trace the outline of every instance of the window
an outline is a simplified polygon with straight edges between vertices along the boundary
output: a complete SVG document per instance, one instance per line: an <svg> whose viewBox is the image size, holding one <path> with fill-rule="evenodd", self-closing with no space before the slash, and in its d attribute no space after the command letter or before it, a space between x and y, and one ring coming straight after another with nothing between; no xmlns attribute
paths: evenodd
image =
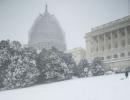
<svg viewBox="0 0 130 100"><path fill-rule="evenodd" d="M130 52L128 52L128 56L130 56Z"/></svg>
<svg viewBox="0 0 130 100"><path fill-rule="evenodd" d="M118 43L116 42L114 42L114 48L118 48Z"/></svg>
<svg viewBox="0 0 130 100"><path fill-rule="evenodd" d="M122 38L123 37L125 36L125 32L123 28L121 29L119 29L119 32Z"/></svg>
<svg viewBox="0 0 130 100"><path fill-rule="evenodd" d="M102 51L104 51L104 46L102 46Z"/></svg>
<svg viewBox="0 0 130 100"><path fill-rule="evenodd" d="M106 38L108 40L112 39L111 38L111 37L110 33L107 33Z"/></svg>
<svg viewBox="0 0 130 100"><path fill-rule="evenodd" d="M128 45L130 45L130 37L128 40Z"/></svg>
<svg viewBox="0 0 130 100"><path fill-rule="evenodd" d="M108 36L108 40L112 39L110 38L112 37Z"/></svg>
<svg viewBox="0 0 130 100"><path fill-rule="evenodd" d="M109 44L108 47L108 49L111 49L111 44Z"/></svg>
<svg viewBox="0 0 130 100"><path fill-rule="evenodd" d="M128 35L130 35L130 26L127 27Z"/></svg>
<svg viewBox="0 0 130 100"><path fill-rule="evenodd" d="M104 60L104 57L101 57L101 60Z"/></svg>
<svg viewBox="0 0 130 100"><path fill-rule="evenodd" d="M93 49L91 47L91 53L93 53Z"/></svg>
<svg viewBox="0 0 130 100"><path fill-rule="evenodd" d="M122 40L121 42L121 46L124 47L125 47L125 40Z"/></svg>
<svg viewBox="0 0 130 100"><path fill-rule="evenodd" d="M125 53L121 53L120 56L120 57L124 57L125 55Z"/></svg>
<svg viewBox="0 0 130 100"><path fill-rule="evenodd" d="M114 58L118 58L118 55L116 54L112 57Z"/></svg>
<svg viewBox="0 0 130 100"><path fill-rule="evenodd" d="M97 43L98 41L97 36L93 37L93 38Z"/></svg>
<svg viewBox="0 0 130 100"><path fill-rule="evenodd" d="M115 40L117 37L117 32L115 31L111 32L113 33L112 36L113 34L112 38L113 36Z"/></svg>
<svg viewBox="0 0 130 100"><path fill-rule="evenodd" d="M98 52L98 47L96 47L96 51Z"/></svg>
<svg viewBox="0 0 130 100"><path fill-rule="evenodd" d="M107 56L107 59L111 59L111 56Z"/></svg>
<svg viewBox="0 0 130 100"><path fill-rule="evenodd" d="M115 43L115 48L118 48L118 43Z"/></svg>

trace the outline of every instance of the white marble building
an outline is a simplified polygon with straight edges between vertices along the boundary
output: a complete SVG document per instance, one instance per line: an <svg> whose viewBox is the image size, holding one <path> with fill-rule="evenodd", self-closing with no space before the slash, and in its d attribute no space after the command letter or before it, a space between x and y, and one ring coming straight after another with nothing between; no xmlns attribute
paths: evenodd
<svg viewBox="0 0 130 100"><path fill-rule="evenodd" d="M41 50L43 48L49 49L53 47L54 47L61 51L65 51L66 49L65 38L64 34L65 36L64 32L61 27L58 21L54 15L51 15L48 11L47 6L46 4L46 8L44 13L39 15L34 22L32 27L29 33L29 39L28 46L33 47L38 50Z"/></svg>
<svg viewBox="0 0 130 100"><path fill-rule="evenodd" d="M77 65L81 60L86 58L86 53L85 49L81 48L82 47L79 47L75 48L69 51L72 55L72 56L75 61Z"/></svg>
<svg viewBox="0 0 130 100"><path fill-rule="evenodd" d="M103 25L93 28L92 28L91 32L87 33L86 34L85 38L86 42L86 54L88 59L92 59L96 57L101 57L105 64L109 67L129 67L130 65L130 16L126 16L126 17L119 19Z"/></svg>

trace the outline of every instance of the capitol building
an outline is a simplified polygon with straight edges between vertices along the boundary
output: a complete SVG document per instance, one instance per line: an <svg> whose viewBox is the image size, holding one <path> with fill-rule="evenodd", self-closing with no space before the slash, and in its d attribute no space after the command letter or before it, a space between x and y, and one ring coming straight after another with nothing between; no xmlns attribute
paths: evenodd
<svg viewBox="0 0 130 100"><path fill-rule="evenodd" d="M130 16L126 16L126 17L110 22L103 25L92 28L91 32L86 33L85 37L86 45L86 57L91 60L97 57L100 57L103 61L105 65L105 66L110 67L116 68L117 67L123 68L126 67L130 67Z"/></svg>
<svg viewBox="0 0 130 100"><path fill-rule="evenodd" d="M126 67L130 67L130 16L126 16L126 17L107 23L96 27L91 29L91 32L86 33L85 36L86 47L85 54L84 52L81 48L72 50L71 52L73 55L76 61L80 61L80 59L84 58L84 54L85 55L88 60L92 61L94 58L99 57L102 59L105 65L106 66L111 68L116 67L114 68L119 67L121 68ZM65 51L66 50L65 35L65 34L60 25L56 17L48 12L48 9L46 4L45 12L44 13L39 15L34 22L31 29L30 30L29 35L29 39L28 46L36 49L39 50L44 49L42 48L50 49L53 47L54 47L61 51Z"/></svg>
<svg viewBox="0 0 130 100"><path fill-rule="evenodd" d="M54 47L61 51L65 51L66 49L65 38L65 34L60 25L56 17L48 12L48 9L46 4L45 12L44 13L39 15L34 22L31 29L29 33L29 39L28 46L31 47L35 48L36 50L40 50L44 48L47 49L52 49L50 48Z"/></svg>

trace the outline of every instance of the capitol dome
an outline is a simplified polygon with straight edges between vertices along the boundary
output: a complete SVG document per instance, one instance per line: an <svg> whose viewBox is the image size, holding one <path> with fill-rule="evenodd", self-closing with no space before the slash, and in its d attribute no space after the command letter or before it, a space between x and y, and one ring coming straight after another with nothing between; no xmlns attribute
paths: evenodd
<svg viewBox="0 0 130 100"><path fill-rule="evenodd" d="M50 48L54 47L61 51L65 51L66 47L65 42L65 36L64 32L61 27L58 21L54 15L51 15L48 11L47 6L46 4L46 8L44 14L40 14L36 19L34 22L34 23L29 33L29 40L28 44L30 47L34 47L35 49L40 50L44 48L48 49L52 49Z"/></svg>

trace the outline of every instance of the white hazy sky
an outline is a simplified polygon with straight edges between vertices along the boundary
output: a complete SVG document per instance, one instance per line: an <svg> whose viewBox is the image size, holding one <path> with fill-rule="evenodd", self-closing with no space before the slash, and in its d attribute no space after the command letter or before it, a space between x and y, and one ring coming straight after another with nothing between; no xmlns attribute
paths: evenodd
<svg viewBox="0 0 130 100"><path fill-rule="evenodd" d="M128 0L47 0L48 8L48 9L50 13L55 15L59 21L62 27L66 34L66 41L68 49L71 49L77 47L85 47L85 41L84 37L87 32L91 31L91 28L111 21L121 18L128 15ZM46 1L44 0L0 0L0 40L4 39L17 40L24 44L27 44L28 40L28 33L31 27L34 20L39 14L44 12Z"/></svg>

